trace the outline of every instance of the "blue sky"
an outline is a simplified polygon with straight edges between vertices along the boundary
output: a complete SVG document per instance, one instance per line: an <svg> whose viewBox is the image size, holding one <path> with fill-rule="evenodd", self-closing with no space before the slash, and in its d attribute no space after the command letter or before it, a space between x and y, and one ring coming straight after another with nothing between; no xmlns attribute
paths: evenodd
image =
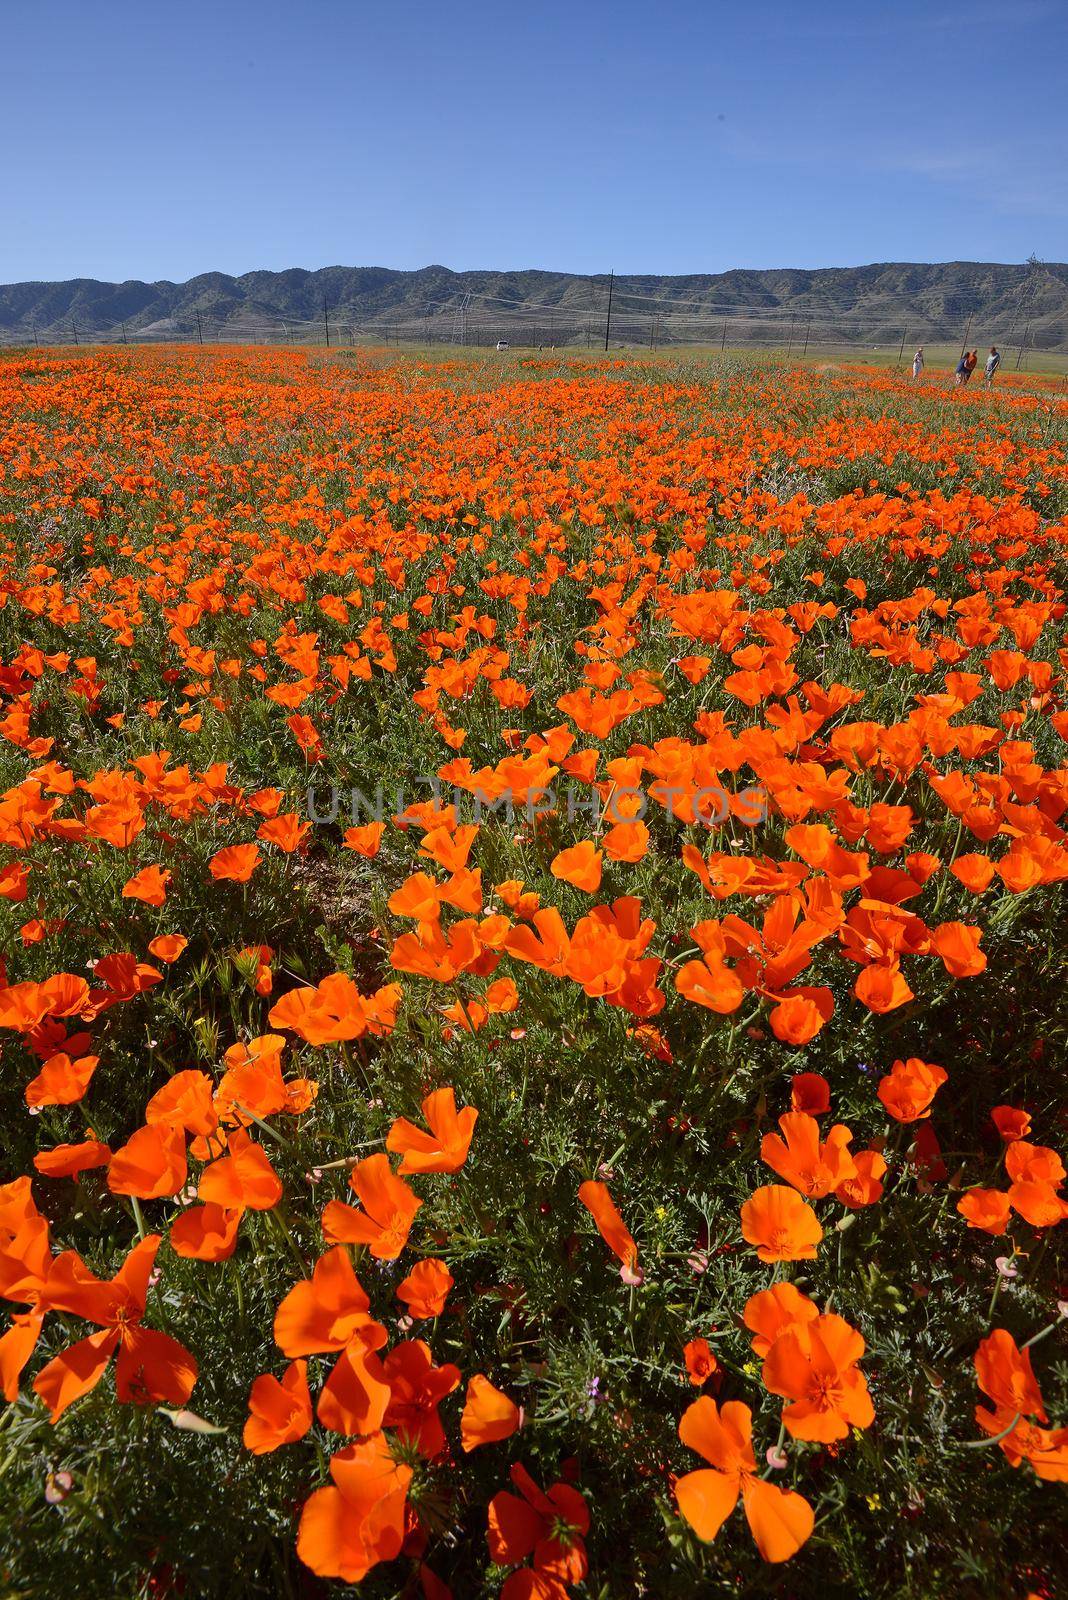
<svg viewBox="0 0 1068 1600"><path fill-rule="evenodd" d="M850 265L879 260L1068 260L1068 0L760 0L662 0L660 6L603 0L381 4L381 0L219 1L35 0L4 6L4 162L0 179L0 281L73 277L183 279L201 271L349 265L551 268L588 272L713 272L735 267Z"/></svg>

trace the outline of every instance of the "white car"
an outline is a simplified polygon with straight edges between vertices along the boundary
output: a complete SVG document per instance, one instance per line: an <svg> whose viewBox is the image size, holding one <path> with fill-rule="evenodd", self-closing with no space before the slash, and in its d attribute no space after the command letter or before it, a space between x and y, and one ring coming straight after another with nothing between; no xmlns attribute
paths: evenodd
<svg viewBox="0 0 1068 1600"><path fill-rule="evenodd" d="M498 352L507 350L510 347L508 341L499 340L495 347Z"/></svg>

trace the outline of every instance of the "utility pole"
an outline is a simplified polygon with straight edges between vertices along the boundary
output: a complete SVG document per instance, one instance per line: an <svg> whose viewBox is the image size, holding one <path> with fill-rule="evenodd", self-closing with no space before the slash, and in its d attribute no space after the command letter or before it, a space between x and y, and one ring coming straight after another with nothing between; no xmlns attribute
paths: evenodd
<svg viewBox="0 0 1068 1600"><path fill-rule="evenodd" d="M72 317L71 322L72 330L76 346L80 344L77 329Z"/></svg>
<svg viewBox="0 0 1068 1600"><path fill-rule="evenodd" d="M787 359L789 359L792 349L794 334L794 319L792 318L791 320L788 343L787 355Z"/></svg>
<svg viewBox="0 0 1068 1600"><path fill-rule="evenodd" d="M961 358L966 354L972 319L972 314L969 314L965 330L961 351Z"/></svg>
<svg viewBox="0 0 1068 1600"><path fill-rule="evenodd" d="M1019 346L1017 358L1014 370L1019 370L1021 364L1023 351L1027 344L1028 336L1030 332L1030 323L1029 320L1025 327L1023 337Z"/></svg>
<svg viewBox="0 0 1068 1600"><path fill-rule="evenodd" d="M128 344L127 334L125 321L122 321L121 325L122 329L123 341L124 345Z"/></svg>
<svg viewBox="0 0 1068 1600"><path fill-rule="evenodd" d="M721 355L725 350L725 343L727 327L727 322L725 318L723 324L721 338Z"/></svg>
<svg viewBox="0 0 1068 1600"><path fill-rule="evenodd" d="M331 338L327 303L324 297L323 308L326 344L329 349L331 343Z"/></svg>
<svg viewBox="0 0 1068 1600"><path fill-rule="evenodd" d="M196 309L195 313L198 331L198 336L199 344L203 347L203 334L200 312Z"/></svg>
<svg viewBox="0 0 1068 1600"><path fill-rule="evenodd" d="M609 349L609 342L612 304L614 283L614 268L610 273L610 278L606 317L604 344L604 351L607 353Z"/></svg>
<svg viewBox="0 0 1068 1600"><path fill-rule="evenodd" d="M32 325L34 337L35 345L36 348L39 348L39 340L35 322Z"/></svg>
<svg viewBox="0 0 1068 1600"><path fill-rule="evenodd" d="M898 365L900 367L902 361L908 330L904 329L902 333L899 350Z"/></svg>
<svg viewBox="0 0 1068 1600"><path fill-rule="evenodd" d="M809 340L809 336L811 321L811 315L806 319L805 328L805 334L803 352L802 351L803 356L807 355L807 351Z"/></svg>

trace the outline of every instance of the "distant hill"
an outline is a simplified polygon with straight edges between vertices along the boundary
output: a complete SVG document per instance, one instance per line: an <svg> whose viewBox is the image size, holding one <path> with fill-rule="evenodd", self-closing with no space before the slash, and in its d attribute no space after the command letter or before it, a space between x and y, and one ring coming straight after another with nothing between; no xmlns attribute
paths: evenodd
<svg viewBox="0 0 1068 1600"><path fill-rule="evenodd" d="M255 271L236 277L209 272L179 284L167 281L107 283L89 279L0 285L0 343L138 340L324 340L327 329L339 343L362 338L490 343L502 338L517 344L603 343L610 278L546 271L451 271L439 265L413 271L335 266L318 270ZM681 276L623 275L612 282L612 343L730 342L875 344L956 341L1026 343L1040 349L1068 348L1068 264L1032 262L1016 265L961 262L938 264L890 263L853 268L748 270Z"/></svg>

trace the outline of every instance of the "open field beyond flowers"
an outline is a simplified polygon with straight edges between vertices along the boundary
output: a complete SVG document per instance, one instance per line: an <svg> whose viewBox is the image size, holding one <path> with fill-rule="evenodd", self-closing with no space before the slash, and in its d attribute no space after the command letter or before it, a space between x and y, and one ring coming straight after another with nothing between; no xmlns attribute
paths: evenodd
<svg viewBox="0 0 1068 1600"><path fill-rule="evenodd" d="M819 372L737 360L435 359L368 353L177 348L9 354L0 361L0 1278L0 1597L334 1596L610 1600L761 1595L979 1600L1056 1596L1068 1473L1068 1287L1063 1257L1068 838L1068 405L1051 378L956 394L869 369Z"/></svg>

